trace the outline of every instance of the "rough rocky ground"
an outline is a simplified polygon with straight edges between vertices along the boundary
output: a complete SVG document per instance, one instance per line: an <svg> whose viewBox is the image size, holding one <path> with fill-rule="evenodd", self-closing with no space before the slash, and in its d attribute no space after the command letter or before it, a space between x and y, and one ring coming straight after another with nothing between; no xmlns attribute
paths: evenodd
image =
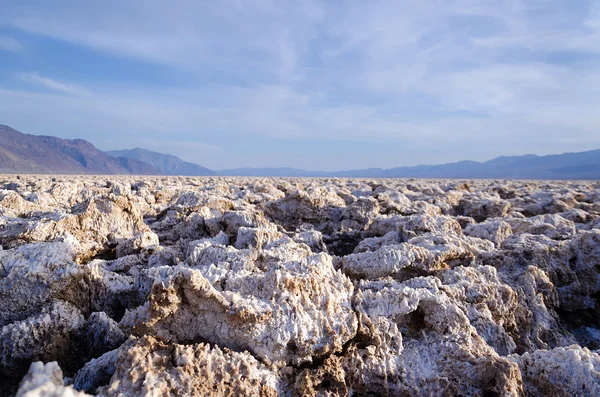
<svg viewBox="0 0 600 397"><path fill-rule="evenodd" d="M271 396L600 396L600 182L284 179L0 176L0 394L24 396L132 396L136 395Z"/></svg>

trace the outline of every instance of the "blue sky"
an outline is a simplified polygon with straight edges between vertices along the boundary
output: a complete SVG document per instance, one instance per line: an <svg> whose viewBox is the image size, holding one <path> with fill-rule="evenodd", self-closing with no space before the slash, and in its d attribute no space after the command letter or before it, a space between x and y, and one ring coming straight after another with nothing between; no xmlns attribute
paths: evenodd
<svg viewBox="0 0 600 397"><path fill-rule="evenodd" d="M328 170L440 163L464 159L485 160L501 155L534 153L543 154L600 149L600 0L312 1L233 0L209 1L108 0L95 2L66 0L54 1L0 0L0 122L27 133L86 139L102 149L141 147L171 153L214 169L248 166L285 166Z"/></svg>

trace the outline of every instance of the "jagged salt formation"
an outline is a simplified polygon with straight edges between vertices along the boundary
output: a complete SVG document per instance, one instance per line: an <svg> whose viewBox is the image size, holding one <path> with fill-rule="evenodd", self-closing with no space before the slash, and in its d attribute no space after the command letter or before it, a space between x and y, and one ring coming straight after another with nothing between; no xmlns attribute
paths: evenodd
<svg viewBox="0 0 600 397"><path fill-rule="evenodd" d="M171 395L342 396L347 395L596 396L600 390L600 182L583 182L189 178L167 177L27 177L0 176L0 394L25 396L128 395Z"/></svg>

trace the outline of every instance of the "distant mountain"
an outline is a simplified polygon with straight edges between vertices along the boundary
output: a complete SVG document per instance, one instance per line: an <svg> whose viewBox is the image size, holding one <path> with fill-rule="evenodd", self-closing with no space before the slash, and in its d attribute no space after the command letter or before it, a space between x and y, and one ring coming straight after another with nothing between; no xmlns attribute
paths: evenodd
<svg viewBox="0 0 600 397"><path fill-rule="evenodd" d="M168 175L201 176L217 175L228 176L315 177L407 178L478 178L501 179L567 179L600 180L600 150L541 156L531 155L515 156L502 156L485 162L463 161L438 165L422 165L411 167L400 167L387 169L375 168L329 172L325 171L309 171L292 168L242 168L214 171L196 164L184 161L175 156L138 148L134 149L102 152L87 141L80 139L68 140L50 136L39 136L23 134L5 125L0 125L0 173L105 174Z"/></svg>
<svg viewBox="0 0 600 397"><path fill-rule="evenodd" d="M69 140L48 136L37 136L24 134L5 125L0 125L0 173L81 174L157 174L157 169L143 162L111 157L96 148L90 143L81 139Z"/></svg>
<svg viewBox="0 0 600 397"><path fill-rule="evenodd" d="M486 162L463 161L438 165L422 165L411 167L400 167L387 169L375 168L331 172L321 171L308 171L291 168L243 168L217 171L217 175L238 176L281 176L304 177L353 177L376 178L479 178L502 179L571 179L594 180L600 179L600 150L593 150L584 152L542 156L531 155L515 156L502 156Z"/></svg>
<svg viewBox="0 0 600 397"><path fill-rule="evenodd" d="M280 168L240 168L216 171L217 175L222 176L258 176L285 177L307 177L312 176L316 177L321 176L326 172L316 171L307 171L302 169L298 169L286 167L282 167Z"/></svg>
<svg viewBox="0 0 600 397"><path fill-rule="evenodd" d="M213 171L209 169L193 163L187 162L175 156L147 150L139 148L134 149L118 150L104 152L111 156L117 156L140 161L150 164L156 168L160 174L165 175L203 176L216 175Z"/></svg>
<svg viewBox="0 0 600 397"><path fill-rule="evenodd" d="M161 175L161 172L155 167L147 163L137 160L124 157L118 157L110 156L122 167L127 170L130 174L135 175Z"/></svg>
<svg viewBox="0 0 600 397"><path fill-rule="evenodd" d="M591 180L600 179L600 149L583 152L541 156L532 155L514 156L502 156L483 163L470 161L464 161L440 165L409 167L402 167L382 170L381 177L410 177L433 178L483 178L506 179L584 179Z"/></svg>

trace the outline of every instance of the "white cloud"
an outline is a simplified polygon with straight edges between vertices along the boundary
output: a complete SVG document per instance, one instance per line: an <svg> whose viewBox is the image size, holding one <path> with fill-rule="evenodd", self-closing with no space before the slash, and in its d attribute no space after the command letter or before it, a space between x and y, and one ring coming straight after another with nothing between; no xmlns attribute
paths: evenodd
<svg viewBox="0 0 600 397"><path fill-rule="evenodd" d="M232 69L238 68L240 73L251 73L271 76L295 77L296 62L302 52L306 50L306 40L310 38L314 23L321 18L320 8L310 2L281 3L261 0L238 2L232 1L214 2L184 2L175 7L165 1L149 0L86 2L66 0L59 6L49 5L45 2L26 0L7 8L0 17L0 24L35 34L39 34L127 57L156 62L181 68L194 69L206 65L225 66ZM241 65L235 61L244 60Z"/></svg>
<svg viewBox="0 0 600 397"><path fill-rule="evenodd" d="M475 119L458 115L408 121L388 114L379 115L377 106L322 106L285 92L281 87L264 87L260 89L238 89L207 93L205 99L190 91L167 92L151 97L124 92L92 95L82 97L0 90L0 120L25 131L88 139L102 148L110 149L141 146L154 150L162 149L191 161L201 157L201 164L216 168L246 166L259 163L265 159L253 157L252 150L236 149L237 142L244 138L259 142L269 142L282 137L291 141L302 139L318 142L328 140L333 151L336 142L362 142L379 143L381 148L392 146L398 147L397 156L382 160L377 153L350 153L332 165L330 157L322 157L305 168L343 168L405 165L451 161L467 158L481 160L504 154L544 153L584 150L600 146L600 136L590 127L600 122L592 106L580 108L559 104L527 114L518 114L512 117L492 116ZM277 162L259 165L302 165L302 159L310 154L298 152ZM287 147L283 139L269 149L275 152ZM221 106L228 98L232 99L228 106ZM419 152L409 148L419 146Z"/></svg>
<svg viewBox="0 0 600 397"><path fill-rule="evenodd" d="M185 142L210 136L214 140L195 149L210 156L209 145L228 146L228 137L245 135L265 139L293 139L415 143L447 157L432 162L520 152L582 150L600 144L597 132L600 78L600 43L599 2L592 0L565 3L557 0L430 0L333 2L260 0L211 2L179 2L178 6L156 0L86 2L65 0L59 6L41 1L23 0L8 7L0 16L0 25L48 37L113 56L141 61L183 77L185 89L132 81L143 95L123 89L122 81L101 85L92 81L64 83L33 73L19 75L22 80L56 92L86 98L4 91L4 95L49 122L39 126L54 124L95 131L105 127L122 135L151 134L155 142L165 142L170 133L180 134ZM408 151L394 165L424 162ZM0 111L0 116L16 118L18 108L11 104L12 113ZM379 166L377 154L371 155L370 165ZM240 165L252 163L242 157Z"/></svg>
<svg viewBox="0 0 600 397"><path fill-rule="evenodd" d="M3 51L18 52L24 49L24 46L17 40L9 37L1 36L0 37L0 51Z"/></svg>
<svg viewBox="0 0 600 397"><path fill-rule="evenodd" d="M86 95L90 94L88 90L80 86L66 83L46 77L42 76L37 72L20 72L15 75L21 81L54 91L76 96Z"/></svg>

